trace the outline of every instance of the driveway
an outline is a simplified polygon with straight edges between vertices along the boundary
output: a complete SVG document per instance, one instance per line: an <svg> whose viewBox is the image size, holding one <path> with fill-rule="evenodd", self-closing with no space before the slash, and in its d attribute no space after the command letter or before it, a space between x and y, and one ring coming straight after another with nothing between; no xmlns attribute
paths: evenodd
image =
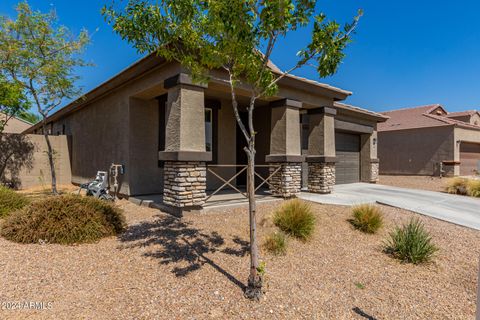
<svg viewBox="0 0 480 320"><path fill-rule="evenodd" d="M364 203L379 203L408 210L449 222L479 230L480 230L480 199L437 192L372 184L360 183L353 183L355 184L336 185L333 194L324 195L302 192L299 198L310 201L320 203L342 205L352 205Z"/></svg>

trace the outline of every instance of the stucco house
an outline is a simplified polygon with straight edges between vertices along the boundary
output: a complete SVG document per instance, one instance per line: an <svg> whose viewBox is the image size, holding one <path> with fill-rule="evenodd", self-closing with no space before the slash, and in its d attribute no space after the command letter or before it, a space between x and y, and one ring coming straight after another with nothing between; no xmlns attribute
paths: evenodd
<svg viewBox="0 0 480 320"><path fill-rule="evenodd" d="M69 135L71 153L72 182L78 184L87 181L99 170L108 168L111 163L125 164L126 171L123 177L120 192L126 196L153 194L163 194L163 203L174 208L202 207L209 193L237 174L246 163L243 136L239 135L231 104L229 88L221 79L227 79L227 74L220 70L211 70L214 76L208 84L193 83L185 69L177 63L167 61L152 54L142 59L85 95L83 99L73 102L48 118L48 131L52 134ZM274 194L286 197L294 196L303 187L311 192L330 193L335 184L361 181L376 182L378 170L377 147L377 123L387 120L383 115L338 102L348 98L350 92L311 80L289 75L279 81L279 90L276 96L258 101L255 111L255 118L258 173L264 177L274 173L270 183ZM237 93L243 118L248 98L248 91L241 87ZM230 182L239 189L245 184L245 176L241 174ZM40 134L42 126L36 125L25 132ZM273 72L282 73L278 68L271 64Z"/></svg>
<svg viewBox="0 0 480 320"><path fill-rule="evenodd" d="M378 129L379 142L378 149L379 156L382 161L380 168L380 174L434 175L471 175L480 169L480 113L476 111L454 112L449 112L439 104L422 106L389 111L382 113L390 118L387 121L379 124Z"/></svg>
<svg viewBox="0 0 480 320"><path fill-rule="evenodd" d="M4 128L3 133L21 133L26 130L32 126L32 124L20 118L7 116L6 114L0 112L0 119L3 123L7 122Z"/></svg>

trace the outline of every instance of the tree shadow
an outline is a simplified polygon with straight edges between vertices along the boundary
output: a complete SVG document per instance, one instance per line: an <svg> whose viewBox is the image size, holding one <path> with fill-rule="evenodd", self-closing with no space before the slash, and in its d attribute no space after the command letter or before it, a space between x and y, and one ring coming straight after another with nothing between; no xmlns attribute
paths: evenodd
<svg viewBox="0 0 480 320"><path fill-rule="evenodd" d="M125 249L139 247L149 247L160 246L150 252L144 253L144 256L159 259L161 264L176 264L171 271L176 277L184 277L190 273L201 269L205 264L209 265L226 277L227 279L239 287L244 291L245 285L231 274L206 255L208 253L220 252L226 254L241 257L246 255L249 250L249 243L235 236L232 240L236 247L225 247L225 240L216 232L206 233L192 226L192 224L173 216L158 216L155 221L149 221L128 227L126 231L118 237L122 244L119 249ZM182 267L177 265L182 263Z"/></svg>
<svg viewBox="0 0 480 320"><path fill-rule="evenodd" d="M35 145L29 140L27 136L20 134L0 134L0 183L1 183L9 187L17 189L21 187L20 172L24 167L30 170L33 168L33 164Z"/></svg>
<svg viewBox="0 0 480 320"><path fill-rule="evenodd" d="M354 307L352 310L353 312L366 319L371 320L377 320L376 318L368 314L358 307Z"/></svg>

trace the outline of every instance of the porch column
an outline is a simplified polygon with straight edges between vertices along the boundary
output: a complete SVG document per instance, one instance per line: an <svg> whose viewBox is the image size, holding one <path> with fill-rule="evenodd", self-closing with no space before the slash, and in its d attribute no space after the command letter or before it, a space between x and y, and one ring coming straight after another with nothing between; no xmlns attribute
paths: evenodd
<svg viewBox="0 0 480 320"><path fill-rule="evenodd" d="M377 157L377 150L378 138L377 131L375 130L370 134L361 134L361 181L364 182L375 183L378 181L379 171L379 160Z"/></svg>
<svg viewBox="0 0 480 320"><path fill-rule="evenodd" d="M318 193L331 193L335 184L335 164L336 160L335 143L335 134L334 119L336 112L335 108L326 107L322 107L317 109L308 110L309 120L308 154L306 160L308 163L308 188L309 192Z"/></svg>
<svg viewBox="0 0 480 320"><path fill-rule="evenodd" d="M176 211L192 210L201 208L205 201L206 195L206 161L210 161L212 157L211 152L206 152L205 141L204 96L205 85L193 83L189 75L181 73L164 81L164 88L168 89L168 96L166 108L166 115L165 150L159 152L159 160L164 160L164 181L163 202Z"/></svg>
<svg viewBox="0 0 480 320"><path fill-rule="evenodd" d="M301 153L300 126L300 109L303 103L288 99L284 99L270 103L271 112L270 154L266 156L266 162L271 164L270 170L270 174L276 172L272 177L270 181L272 194L286 198L294 197L301 192L301 164L303 160Z"/></svg>

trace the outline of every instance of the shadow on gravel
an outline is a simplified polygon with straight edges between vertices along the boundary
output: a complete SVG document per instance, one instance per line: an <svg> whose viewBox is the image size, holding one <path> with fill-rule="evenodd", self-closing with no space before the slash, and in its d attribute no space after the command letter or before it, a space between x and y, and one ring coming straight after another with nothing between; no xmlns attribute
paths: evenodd
<svg viewBox="0 0 480 320"><path fill-rule="evenodd" d="M364 318L368 320L377 320L376 318L366 313L361 309L359 307L355 307L351 310L355 313Z"/></svg>
<svg viewBox="0 0 480 320"><path fill-rule="evenodd" d="M171 216L160 216L154 221L145 222L128 227L127 230L118 237L122 244L118 249L123 249L139 247L151 247L155 250L144 253L144 256L151 257L159 259L161 264L174 264L186 262L187 266L183 267L176 266L171 270L177 277L181 277L185 276L191 272L201 269L203 265L208 264L222 274L233 283L243 290L245 288L244 284L204 254L218 252L230 255L243 256L247 254L249 250L249 243L235 236L232 240L235 244L235 247L225 247L225 240L216 232L207 233L195 228L189 223L185 222L178 218Z"/></svg>

